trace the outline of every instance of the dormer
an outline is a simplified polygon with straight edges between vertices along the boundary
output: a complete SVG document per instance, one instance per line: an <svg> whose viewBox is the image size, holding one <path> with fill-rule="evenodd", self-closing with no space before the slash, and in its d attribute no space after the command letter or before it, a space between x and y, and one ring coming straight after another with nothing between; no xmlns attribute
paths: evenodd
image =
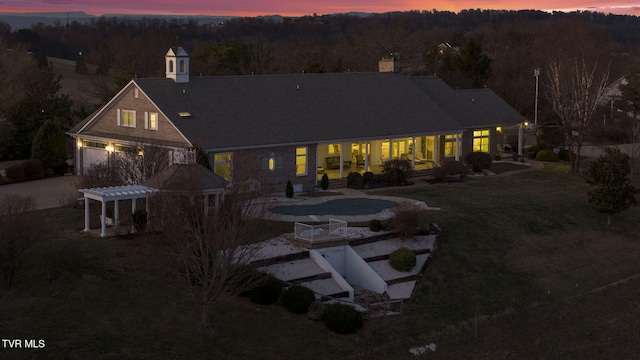
<svg viewBox="0 0 640 360"><path fill-rule="evenodd" d="M168 50L165 56L166 68L166 78L172 79L177 83L185 83L189 82L189 57L186 51L181 47L173 47Z"/></svg>

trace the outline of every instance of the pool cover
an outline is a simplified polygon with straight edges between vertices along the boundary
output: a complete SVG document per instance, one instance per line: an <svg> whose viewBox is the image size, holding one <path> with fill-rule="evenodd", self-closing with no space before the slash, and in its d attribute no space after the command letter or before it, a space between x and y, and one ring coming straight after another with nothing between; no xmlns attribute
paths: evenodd
<svg viewBox="0 0 640 360"><path fill-rule="evenodd" d="M310 205L302 205L280 206L271 208L270 211L277 214L284 215L301 216L314 215L318 216L327 215L365 215L376 214L385 209L397 206L397 203L389 200L362 198L344 198L340 199L330 200L322 203Z"/></svg>

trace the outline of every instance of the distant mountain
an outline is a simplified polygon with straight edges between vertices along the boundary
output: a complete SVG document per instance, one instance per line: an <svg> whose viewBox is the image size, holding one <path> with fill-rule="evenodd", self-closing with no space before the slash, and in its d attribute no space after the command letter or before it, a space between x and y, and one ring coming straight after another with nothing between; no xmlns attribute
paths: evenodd
<svg viewBox="0 0 640 360"><path fill-rule="evenodd" d="M130 19L134 20L143 18L162 19L196 20L200 24L217 24L236 17L237 16L216 16L194 15L151 15L107 14L100 16L91 15L81 11L75 12L56 12L34 13L0 13L0 21L9 24L12 30L27 29L36 24L41 23L45 25L51 25L71 23L75 21L81 23L89 22L92 19L96 19L100 17L105 17L109 18L113 17Z"/></svg>

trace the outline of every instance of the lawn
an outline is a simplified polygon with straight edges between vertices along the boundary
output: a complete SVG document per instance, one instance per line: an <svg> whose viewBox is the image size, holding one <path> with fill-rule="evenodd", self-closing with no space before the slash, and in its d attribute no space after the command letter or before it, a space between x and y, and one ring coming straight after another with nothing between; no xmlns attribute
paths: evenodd
<svg viewBox="0 0 640 360"><path fill-rule="evenodd" d="M403 315L366 321L363 330L351 335L330 334L321 324L287 312L279 305L257 306L242 298L217 308L213 317L218 333L214 338L200 336L198 307L188 295L183 280L175 276L164 246L154 238L118 239L96 239L77 235L82 226L82 209L58 209L42 212L42 239L29 256L28 265L12 288L0 285L0 326L3 338L44 339L47 347L36 350L0 350L0 358L137 359L177 358L254 359L382 359L415 359L408 349L435 343L438 350L418 356L425 359L496 359L551 358L574 359L636 358L640 352L636 334L640 331L640 245L637 222L640 212L637 208L615 217L612 227L606 227L606 218L591 211L585 200L588 187L579 177L567 174L563 166L497 177L379 191L375 193L417 198L443 210L424 212L424 221L439 223L445 233L439 250L420 282L414 302L405 305ZM291 224L265 222L262 238L293 228Z"/></svg>

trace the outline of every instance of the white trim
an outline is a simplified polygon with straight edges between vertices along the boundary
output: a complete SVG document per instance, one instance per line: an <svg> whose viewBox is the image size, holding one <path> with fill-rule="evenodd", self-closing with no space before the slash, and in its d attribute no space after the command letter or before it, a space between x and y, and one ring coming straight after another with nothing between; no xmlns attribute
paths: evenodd
<svg viewBox="0 0 640 360"><path fill-rule="evenodd" d="M144 114L144 128L147 129L149 128L149 112L145 111Z"/></svg>
<svg viewBox="0 0 640 360"><path fill-rule="evenodd" d="M117 114L117 126L122 126L121 123L121 109L117 108L116 110Z"/></svg>
<svg viewBox="0 0 640 360"><path fill-rule="evenodd" d="M178 133L185 141L190 147L194 147L193 143L182 133L170 119L157 105L144 91L145 90L139 89L142 93L158 112L159 116L161 113L162 115L168 122ZM158 123L160 120L160 115L158 118ZM136 80L132 80L133 83Z"/></svg>
<svg viewBox="0 0 640 360"><path fill-rule="evenodd" d="M96 119L99 119L104 113L113 108L113 105L122 98L124 93L132 86L136 86L133 79L124 87L105 105L94 114L89 121L86 122L75 134L79 134L87 128L91 124L93 124Z"/></svg>

